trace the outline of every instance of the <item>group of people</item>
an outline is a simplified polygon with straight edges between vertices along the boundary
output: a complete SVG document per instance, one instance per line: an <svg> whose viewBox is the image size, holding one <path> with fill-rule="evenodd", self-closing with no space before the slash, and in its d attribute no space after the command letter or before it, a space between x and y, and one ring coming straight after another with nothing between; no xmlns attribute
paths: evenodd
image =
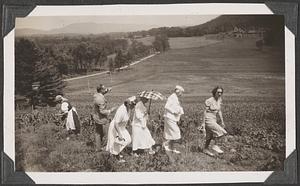
<svg viewBox="0 0 300 186"><path fill-rule="evenodd" d="M151 148L156 144L147 126L147 124L149 117L149 111L146 106L146 104L149 100L148 98L137 96L133 96L125 100L117 109L117 107L107 108L107 101L104 95L112 89L107 88L101 83L97 88L97 92L93 96L93 107L92 120L95 125L95 135L96 151L107 151L118 158L120 162L125 162L121 153L125 147L132 143L132 155L138 157L138 150L145 150L150 154L155 154L155 151ZM206 135L205 147L202 152L210 156L216 155L208 149L212 140L215 141L214 145L210 148L217 153L224 153L217 144L220 138L227 134L225 127L221 110L223 87L217 86L212 91L213 96L205 101L205 107L202 124L197 129ZM174 88L174 91L167 99L164 109L164 129L163 136L165 140L162 145L165 150L179 154L182 152L175 148L175 142L181 138L181 133L178 124L182 115L184 114L184 110L180 103L180 99L184 92L184 88L178 85ZM67 99L60 95L58 95L55 100L59 103L61 103L61 116L66 119L65 128L71 133L77 134L80 133L80 125L77 112ZM126 127L129 123L132 129L131 136ZM217 122L217 114L219 115L221 122L220 126ZM116 111L112 120L109 119L113 112Z"/></svg>

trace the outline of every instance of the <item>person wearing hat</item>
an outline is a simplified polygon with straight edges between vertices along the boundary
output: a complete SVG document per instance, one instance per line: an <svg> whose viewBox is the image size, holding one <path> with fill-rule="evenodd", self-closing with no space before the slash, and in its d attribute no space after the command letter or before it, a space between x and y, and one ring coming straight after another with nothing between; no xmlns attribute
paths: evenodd
<svg viewBox="0 0 300 186"><path fill-rule="evenodd" d="M175 88L174 93L169 96L166 103L165 107L164 118L164 137L166 140L163 144L164 147L166 151L172 151L176 153L180 153L180 151L179 151L174 148L174 144L175 140L179 140L181 137L180 130L178 126L178 121L179 123L180 118L184 113L183 109L179 101L179 97L183 96L184 88L178 85Z"/></svg>
<svg viewBox="0 0 300 186"><path fill-rule="evenodd" d="M223 152L217 144L218 140L222 137L227 134L227 132L224 128L225 126L221 110L222 98L221 99L223 92L224 91L222 87L218 86L212 90L212 95L214 95L205 101L205 106L203 122L201 126L198 129L206 134L206 139L205 146L203 150L204 153L210 156L214 156L214 154L208 150L211 140L215 140L215 144L211 147L213 148L211 149L220 154L224 153ZM217 113L219 116L221 121L221 125L220 126L217 122Z"/></svg>
<svg viewBox="0 0 300 186"><path fill-rule="evenodd" d="M92 115L93 121L95 125L95 136L96 150L99 151L104 148L106 144L107 130L108 125L109 121L108 117L116 108L114 107L110 109L107 108L107 101L104 96L105 94L111 90L112 89L107 88L102 84L101 84L97 87L96 91L98 92L93 95L93 113Z"/></svg>
<svg viewBox="0 0 300 186"><path fill-rule="evenodd" d="M61 104L61 110L60 114L57 115L62 116L63 121L64 120L66 119L66 123L65 126L67 130L71 135L71 133L76 134L80 133L80 123L78 115L76 110L75 107L72 106L68 100L61 95L57 95L55 99L56 102Z"/></svg>
<svg viewBox="0 0 300 186"><path fill-rule="evenodd" d="M147 126L147 122L149 114L147 109L145 105L148 101L148 99L144 97L139 97L139 99L136 105L135 105L133 117L131 124L132 128L132 145L133 155L137 157L139 155L135 152L139 149L149 149L149 154L155 154L155 151L152 150L152 146L155 145L155 142L151 135L151 134Z"/></svg>
<svg viewBox="0 0 300 186"><path fill-rule="evenodd" d="M130 117L131 110L134 108L135 104L135 96L128 98L117 110L112 121L110 122L108 132L108 137L107 141L106 150L107 151L111 154L117 157L118 161L123 163L125 161L121 155L120 154L120 153L127 145L131 143L131 137L129 133L126 128L128 122Z"/></svg>

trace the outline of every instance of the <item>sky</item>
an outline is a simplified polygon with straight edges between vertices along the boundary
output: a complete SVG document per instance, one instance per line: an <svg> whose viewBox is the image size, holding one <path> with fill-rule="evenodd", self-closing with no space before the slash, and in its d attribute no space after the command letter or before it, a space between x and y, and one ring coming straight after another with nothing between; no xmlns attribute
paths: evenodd
<svg viewBox="0 0 300 186"><path fill-rule="evenodd" d="M130 24L149 25L157 27L161 27L166 26L166 27L179 26L190 26L202 24L208 21L217 17L219 15L151 15L142 16L140 15L136 16L80 16L76 17L76 16L69 17L63 16L65 17L59 16L38 16L22 18L16 18L16 29L27 28L43 30L50 30L64 27L71 24L78 23L103 23L126 24Z"/></svg>

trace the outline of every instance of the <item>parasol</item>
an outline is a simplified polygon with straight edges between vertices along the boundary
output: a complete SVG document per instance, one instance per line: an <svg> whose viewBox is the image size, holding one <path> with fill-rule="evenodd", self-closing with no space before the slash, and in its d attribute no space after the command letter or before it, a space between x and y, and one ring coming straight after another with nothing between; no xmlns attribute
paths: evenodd
<svg viewBox="0 0 300 186"><path fill-rule="evenodd" d="M153 100L164 100L165 98L165 96L164 96L160 93L156 91L152 91L154 90L150 91L143 91L139 93L138 94L139 97L143 97L149 99L150 99L148 112L150 113L150 108L152 99Z"/></svg>

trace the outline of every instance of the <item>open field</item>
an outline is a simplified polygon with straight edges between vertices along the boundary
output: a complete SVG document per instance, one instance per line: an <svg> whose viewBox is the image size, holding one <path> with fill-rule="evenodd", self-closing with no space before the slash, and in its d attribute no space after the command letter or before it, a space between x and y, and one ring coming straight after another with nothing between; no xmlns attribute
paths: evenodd
<svg viewBox="0 0 300 186"><path fill-rule="evenodd" d="M138 42L141 42L145 45L152 45L152 43L154 40L154 36L147 36L142 38L136 39Z"/></svg>
<svg viewBox="0 0 300 186"><path fill-rule="evenodd" d="M245 171L266 170L278 170L283 168L283 161L285 157L285 129L284 56L279 48L264 47L263 51L256 50L255 39L226 39L221 42L204 44L200 47L195 45L190 38L177 38L179 42L170 42L171 50L160 54L128 69L117 73L68 82L65 92L66 96L78 110L82 124L82 134L66 142L66 132L62 129L62 122L54 115L60 108L43 108L33 113L22 111L16 111L16 157L18 170L39 171L227 171L241 170ZM93 127L89 122L89 114L92 109L92 95L100 82L113 87L112 92L107 95L109 106L118 106L128 97L133 95L142 90L156 90L168 96L177 84L182 85L186 91L182 100L182 104L186 113L180 123L183 137L177 147L183 152L179 155L166 153L161 148L163 124L162 115L164 102L155 101L151 106L151 120L148 125L156 142L156 154L152 156L145 154L138 158L130 157L130 146L124 153L127 162L123 164L118 164L115 159L105 152L94 152L94 142ZM205 155L201 152L205 137L195 129L202 122L203 102L211 96L210 91L216 85L224 86L223 112L226 128L230 135L222 142L221 146L226 153L213 158Z"/></svg>
<svg viewBox="0 0 300 186"><path fill-rule="evenodd" d="M263 52L256 50L255 39L238 39L236 40L226 40L223 42L206 46L194 48L190 48L188 44L185 46L189 48L180 49L172 49L166 53L162 53L134 67L129 70L114 74L97 77L70 82L66 90L66 94L71 95L83 95L89 93L88 82L91 88L95 88L99 83L104 83L108 86L113 86L112 95L132 95L141 90L150 89L154 89L168 95L176 84L182 85L186 90L185 96L194 96L205 95L209 96L213 86L218 85L222 85L226 91L225 96L232 95L247 96L284 96L284 68L283 57L277 49L265 48Z"/></svg>
<svg viewBox="0 0 300 186"><path fill-rule="evenodd" d="M194 48L205 46L206 46L220 42L219 40L212 40L206 39L206 36L201 36L203 37L181 37L171 38L169 39L170 45L171 48L174 49Z"/></svg>
<svg viewBox="0 0 300 186"><path fill-rule="evenodd" d="M203 37L175 37L169 38L170 48L173 49L192 48L200 47L205 46L219 42L220 42L219 40L215 39L206 39L206 36L201 36ZM145 45L150 45L153 43L154 39L154 37L152 36L148 36L146 37L145 37L137 39L137 41L141 42Z"/></svg>

